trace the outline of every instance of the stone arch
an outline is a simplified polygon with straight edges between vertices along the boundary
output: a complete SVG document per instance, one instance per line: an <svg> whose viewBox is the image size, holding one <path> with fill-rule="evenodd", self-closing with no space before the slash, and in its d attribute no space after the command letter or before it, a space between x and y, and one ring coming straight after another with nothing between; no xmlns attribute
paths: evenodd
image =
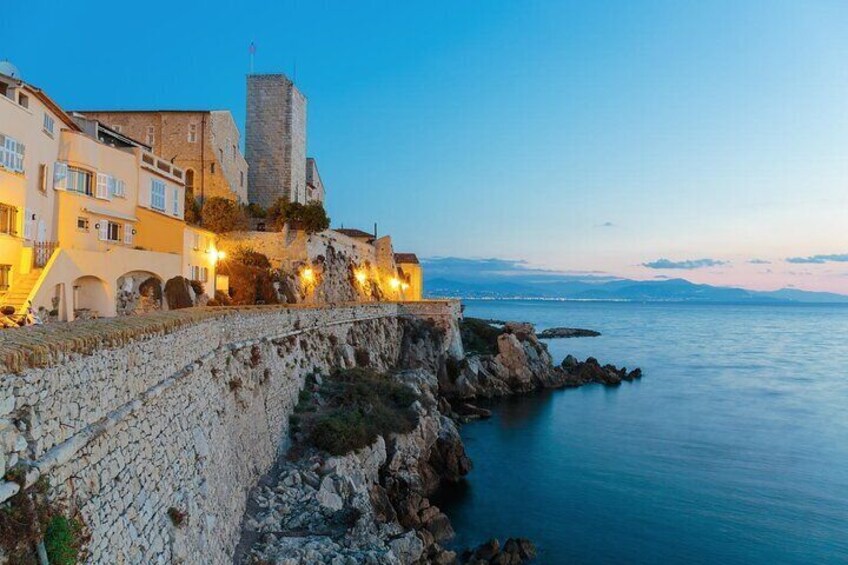
<svg viewBox="0 0 848 565"><path fill-rule="evenodd" d="M116 280L116 311L118 316L142 314L163 309L163 303L162 296L163 278L153 272L136 270L126 273Z"/></svg>
<svg viewBox="0 0 848 565"><path fill-rule="evenodd" d="M86 275L76 279L73 283L73 309L75 318L88 318L99 317L107 314L111 311L110 299L106 282L98 277L93 275Z"/></svg>

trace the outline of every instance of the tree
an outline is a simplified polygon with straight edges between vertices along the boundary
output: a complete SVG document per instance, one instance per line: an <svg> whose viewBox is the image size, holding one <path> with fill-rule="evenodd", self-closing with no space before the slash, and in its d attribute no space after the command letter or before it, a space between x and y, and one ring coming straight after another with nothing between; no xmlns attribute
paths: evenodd
<svg viewBox="0 0 848 565"><path fill-rule="evenodd" d="M205 202L201 211L202 226L216 233L224 233L233 231L246 230L248 226L248 221L246 216L242 207L230 200L220 197L211 197Z"/></svg>
<svg viewBox="0 0 848 565"><path fill-rule="evenodd" d="M311 202L305 205L295 202L290 202L284 198L279 198L267 209L267 218L277 230L281 230L286 223L295 223L299 228L303 229L308 233L320 232L328 228L331 222L320 202Z"/></svg>
<svg viewBox="0 0 848 565"><path fill-rule="evenodd" d="M200 220L200 208L195 198L192 190L187 188L185 191L184 204L184 218L186 222L193 225L197 225Z"/></svg>

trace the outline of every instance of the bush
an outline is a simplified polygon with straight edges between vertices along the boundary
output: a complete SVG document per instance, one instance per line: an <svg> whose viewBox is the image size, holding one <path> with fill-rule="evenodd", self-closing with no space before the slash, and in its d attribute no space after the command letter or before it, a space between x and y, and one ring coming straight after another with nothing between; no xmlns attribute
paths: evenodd
<svg viewBox="0 0 848 565"><path fill-rule="evenodd" d="M320 202L311 202L307 204L293 203L284 198L279 198L268 208L267 218L277 230L282 230L283 226L288 222L297 224L308 233L314 233L322 231L329 227L330 221L323 206Z"/></svg>
<svg viewBox="0 0 848 565"><path fill-rule="evenodd" d="M497 340L504 330L495 327L486 321L474 318L464 318L460 323L460 332L463 345L466 351L471 353L486 354L498 354Z"/></svg>
<svg viewBox="0 0 848 565"><path fill-rule="evenodd" d="M222 291L216 289L214 297L206 304L209 306L228 306L232 305L232 301L228 295Z"/></svg>
<svg viewBox="0 0 848 565"><path fill-rule="evenodd" d="M339 372L324 379L316 395L301 395L296 411L300 415L297 429L305 431L310 445L334 455L340 455L371 445L379 435L386 437L393 433L406 433L414 429L417 424L417 416L410 406L419 397L413 390L395 381L390 377L368 369L357 368Z"/></svg>
<svg viewBox="0 0 848 565"><path fill-rule="evenodd" d="M195 306L188 291L189 285L189 281L181 276L176 276L168 280L165 285L164 293L169 309L172 310L186 308Z"/></svg>
<svg viewBox="0 0 848 565"><path fill-rule="evenodd" d="M233 201L220 197L211 197L205 202L201 211L202 226L216 233L224 233L233 231L244 230L248 229L248 222L243 208Z"/></svg>
<svg viewBox="0 0 848 565"><path fill-rule="evenodd" d="M185 189L184 206L184 218L187 223L194 225L198 225L201 219L200 207L191 189Z"/></svg>
<svg viewBox="0 0 848 565"><path fill-rule="evenodd" d="M73 518L69 519L62 515L54 515L48 524L45 532L44 541L49 563L53 565L75 565L79 561L86 536L84 526L80 521Z"/></svg>
<svg viewBox="0 0 848 565"><path fill-rule="evenodd" d="M202 296L205 292L205 287L202 281L196 280L191 280L189 282L193 291L197 297Z"/></svg>
<svg viewBox="0 0 848 565"><path fill-rule="evenodd" d="M246 206L245 211L248 216L252 218L256 218L263 219L267 217L268 213L266 209L259 204L255 203L251 203Z"/></svg>
<svg viewBox="0 0 848 565"><path fill-rule="evenodd" d="M257 252L250 248L245 246L239 246L231 253L231 260L247 266L265 269L270 269L271 265L267 256L261 253Z"/></svg>

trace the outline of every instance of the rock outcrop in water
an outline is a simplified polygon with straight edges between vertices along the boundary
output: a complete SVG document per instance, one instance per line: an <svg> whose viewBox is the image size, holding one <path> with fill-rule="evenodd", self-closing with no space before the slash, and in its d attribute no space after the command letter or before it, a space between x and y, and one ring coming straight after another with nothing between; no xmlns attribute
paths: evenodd
<svg viewBox="0 0 848 565"><path fill-rule="evenodd" d="M589 383L613 385L640 377L641 372L600 365L594 358L581 363L569 355L561 366L555 366L545 344L539 341L531 324L506 322L501 329L476 320L464 328L463 340L473 342L477 351L457 361L441 345L445 333L432 324L409 320L404 327L399 370L389 377L414 392L413 408L417 422L410 431L380 435L369 445L336 457L312 447L291 450L252 493L236 563L250 564L342 563L409 564L437 563L518 564L536 557L534 544L523 538L510 538L502 546L494 539L458 556L441 545L454 534L448 517L429 500L443 482L460 481L471 469L456 423L491 416L489 411L466 402L470 399L520 394L539 389L578 386ZM333 398L318 395L312 404L318 408L333 405ZM313 393L321 388L311 383ZM302 431L295 441L304 440Z"/></svg>
<svg viewBox="0 0 848 565"><path fill-rule="evenodd" d="M540 341L531 324L512 322L505 323L502 328L496 328L480 320L471 320L463 329L463 339L470 333L475 343L479 344L476 353L469 354L461 361L449 367L445 374L440 376L441 391L454 402L458 399L490 398L525 393L539 389L573 387L594 383L613 386L642 377L640 368L629 372L625 368L619 369L611 365L602 366L592 357L581 363L569 355L560 366L555 366L546 345Z"/></svg>
<svg viewBox="0 0 848 565"><path fill-rule="evenodd" d="M601 335L600 332L592 330L577 328L568 328L561 327L557 328L548 328L537 334L538 339L574 338L581 337L597 337Z"/></svg>

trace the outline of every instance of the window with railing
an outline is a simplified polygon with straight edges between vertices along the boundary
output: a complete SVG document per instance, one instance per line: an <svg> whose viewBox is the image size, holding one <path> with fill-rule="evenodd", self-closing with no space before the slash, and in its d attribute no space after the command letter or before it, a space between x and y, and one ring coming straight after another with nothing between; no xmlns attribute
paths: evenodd
<svg viewBox="0 0 848 565"><path fill-rule="evenodd" d="M4 233L9 235L16 236L17 234L17 208L10 205L0 203L0 233Z"/></svg>

